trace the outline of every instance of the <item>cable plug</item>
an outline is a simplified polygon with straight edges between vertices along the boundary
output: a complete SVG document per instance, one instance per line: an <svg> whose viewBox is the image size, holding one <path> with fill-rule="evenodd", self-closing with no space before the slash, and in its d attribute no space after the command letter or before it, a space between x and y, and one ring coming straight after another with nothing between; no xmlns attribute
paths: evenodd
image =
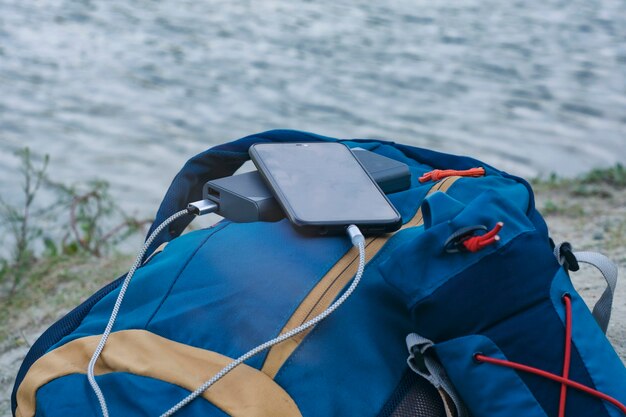
<svg viewBox="0 0 626 417"><path fill-rule="evenodd" d="M347 233L351 240L352 244L356 247L365 242L365 238L360 230L355 224L348 226L347 231Z"/></svg>
<svg viewBox="0 0 626 417"><path fill-rule="evenodd" d="M207 214L212 213L217 211L219 207L216 203L208 199L205 199L190 203L189 203L187 207L187 211L191 214L193 214L197 216L201 216Z"/></svg>

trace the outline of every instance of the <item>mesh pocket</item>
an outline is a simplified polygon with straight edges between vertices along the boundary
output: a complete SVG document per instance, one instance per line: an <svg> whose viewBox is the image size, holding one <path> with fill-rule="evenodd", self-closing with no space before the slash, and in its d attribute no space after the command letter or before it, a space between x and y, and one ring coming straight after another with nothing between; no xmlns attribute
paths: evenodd
<svg viewBox="0 0 626 417"><path fill-rule="evenodd" d="M441 398L436 389L427 381L408 369L407 369L398 385L377 417L446 417L443 403Z"/></svg>

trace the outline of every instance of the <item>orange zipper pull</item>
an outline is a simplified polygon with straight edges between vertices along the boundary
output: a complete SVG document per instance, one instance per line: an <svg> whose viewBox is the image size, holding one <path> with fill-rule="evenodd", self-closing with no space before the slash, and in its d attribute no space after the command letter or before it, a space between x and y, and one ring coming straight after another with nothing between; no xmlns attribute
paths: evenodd
<svg viewBox="0 0 626 417"><path fill-rule="evenodd" d="M485 247L494 243L500 240L500 238L498 234L504 225L503 222L498 222L494 228L490 231L483 235L474 236L462 241L463 246L470 252L477 252Z"/></svg>
<svg viewBox="0 0 626 417"><path fill-rule="evenodd" d="M481 167L464 170L442 170L436 169L432 171L426 173L421 177L419 178L419 182L423 183L429 181L438 181L445 178L453 176L468 177L480 177L485 175L485 169Z"/></svg>

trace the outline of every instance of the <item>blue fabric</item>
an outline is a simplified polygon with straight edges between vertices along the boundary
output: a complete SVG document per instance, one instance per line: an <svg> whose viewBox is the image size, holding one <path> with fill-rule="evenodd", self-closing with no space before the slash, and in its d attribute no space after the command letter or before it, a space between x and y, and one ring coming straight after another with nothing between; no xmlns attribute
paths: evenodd
<svg viewBox="0 0 626 417"><path fill-rule="evenodd" d="M406 367L406 350L403 337L412 330L412 321L400 297L388 288L377 267L380 259L392 252L406 237L420 232L421 228L412 228L398 232L369 263L362 279L363 285L359 287L348 301L328 319L317 325L303 341L279 371L276 381L286 389L299 406L305 416L375 416L383 406L400 380ZM314 387L335 387L328 390Z"/></svg>
<svg viewBox="0 0 626 417"><path fill-rule="evenodd" d="M341 236L329 237L315 237L299 235L286 220L275 223L257 223L249 224L223 223L213 228L184 235L173 241L149 263L138 270L125 296L114 330L129 329L145 329L178 342L214 351L235 358L279 332L293 312L321 277L343 256L350 246L349 241ZM57 344L61 345L76 338L99 334L106 325L119 290L115 290L105 297L75 331ZM252 366L260 366L264 358L260 355L247 362ZM262 239L250 239L249 236L262 236Z"/></svg>
<svg viewBox="0 0 626 417"><path fill-rule="evenodd" d="M526 187L521 183L505 176L492 175L490 176L475 178L461 178L455 182L452 186L455 190L455 198L464 202L469 202L486 191L497 192L510 205L516 207L521 213L529 214L528 207L533 198Z"/></svg>
<svg viewBox="0 0 626 417"><path fill-rule="evenodd" d="M458 273L498 250L519 235L532 230L532 225L525 215L496 192L488 191L475 198L459 213L457 209L463 204L450 197L443 197L437 193L429 198L429 211L439 211L439 205L444 206L441 210L447 213L455 207L455 216L428 229L400 248L381 265L390 285L396 287L405 298L408 305L412 305L430 295ZM476 253L460 253L452 255L443 250L448 237L456 231L469 226L482 225L491 228L499 221L503 221L505 225L499 234L501 238L497 245L492 245ZM467 279L472 286L478 285L474 276ZM462 293L454 294L449 295L457 299ZM492 283L488 282L484 284L487 289ZM438 326L442 324L438 321L432 324Z"/></svg>
<svg viewBox="0 0 626 417"><path fill-rule="evenodd" d="M519 376L515 370L491 365L478 363L473 360L473 354L478 353L499 359L507 359L494 342L485 336L473 335L453 339L436 345L436 352L443 364L449 377L454 381L455 387L464 399L473 416L508 417L514 416L535 417L548 417L553 415L545 412L537 402L533 394Z"/></svg>
<svg viewBox="0 0 626 417"><path fill-rule="evenodd" d="M125 301L121 306L119 318L113 330L128 329L143 329L152 313L157 309L160 302L166 295L170 285L185 268L186 264L208 238L225 227L229 223L223 223L215 227L195 233L187 234L172 242L162 253L157 255L149 262L138 269L127 291ZM73 340L83 337L101 334L106 326L111 313L112 308L119 293L119 286L105 295L90 311L77 328L47 350L50 351ZM169 253L173 256L164 256Z"/></svg>
<svg viewBox="0 0 626 417"><path fill-rule="evenodd" d="M532 263L523 255L534 246L535 234L525 234L507 247L502 248L502 252L484 260L490 264L487 270L484 264L477 264L444 285L435 295L424 300L414 307L413 313L416 318L420 332L433 340L444 343L451 338L474 334L482 334L493 340L508 359L558 374L562 372L564 327L552 304L546 297L551 285L550 270L554 274L561 270L548 250L542 251L543 256L532 256ZM540 377L520 372L520 377L531 390L549 417L558 412L559 385ZM577 392L567 399L572 410L584 410L587 415L602 416L606 415L601 402ZM593 383L580 356L574 347L572 354L571 378L593 388ZM485 401L491 401L482 390L477 390L474 395ZM488 379L472 383L489 385L493 382ZM501 271L509 271L511 276L501 275ZM471 351L464 351L464 355L472 355ZM491 366L494 372L498 371L497 366ZM524 285L515 285L516 281ZM439 300L446 300L445 304Z"/></svg>
<svg viewBox="0 0 626 417"><path fill-rule="evenodd" d="M559 375L562 373L564 353L564 326L550 300L544 298L542 302L530 307L484 331L484 334L496 341L499 347L509 359L521 363ZM520 371L520 376L534 394L537 400L549 416L557 416L560 391L560 385L544 378ZM607 416L603 406L602 402L585 394L567 390L571 393L567 400L568 416L577 416L574 410L585 411L581 416ZM589 374L584 363L575 346L573 346L571 357L570 378L585 385L594 387L594 383ZM558 311L565 310L562 303ZM527 342L520 344L520 338Z"/></svg>
<svg viewBox="0 0 626 417"><path fill-rule="evenodd" d="M403 245L380 265L381 272L403 298L415 321L414 331L436 342L437 353L455 384L473 392L466 391L465 396L473 414L488 417L510 416L510 409L499 408L492 398L495 391L509 400L519 394L519 388L505 385L497 376L502 371L493 365L482 365L481 372L470 372L464 367L458 370L459 362L472 363L471 358L478 348L471 343L465 344L461 341L473 341L472 337L486 337L507 359L558 374L562 373L564 326L559 314L563 309L563 305L555 306L550 298L553 277L563 275L562 269L552 254L547 237L536 228L517 202L502 197L498 192L485 191L465 206L451 195L433 194L423 205L431 227ZM448 253L442 250L447 239L454 231L473 225L491 226L501 220L505 225L500 234L500 241L476 253ZM617 360L615 372L602 371L601 366L607 361L596 352L583 358L575 345L572 351L570 377L578 382L594 388L597 379L608 382L624 376L624 366ZM558 412L560 386L544 378L521 372L515 383L522 382L546 415L553 416ZM569 415L607 416L606 405L596 399L577 392L568 397L568 405ZM594 340L588 346L603 345L604 350L613 351L607 340ZM587 311L578 313L586 320L594 320ZM598 363L597 368L590 375L588 363ZM571 285L560 294L566 291L575 293ZM582 340L588 329L580 334Z"/></svg>
<svg viewBox="0 0 626 417"><path fill-rule="evenodd" d="M174 283L167 298L150 320L147 329L158 334L172 335L175 340L221 353L234 358L267 340L269 335L277 335L292 314L321 277L346 253L350 246L348 240L342 237L315 237L299 235L285 219L277 223L232 224L220 235L220 239L207 240L203 250L189 263L187 272ZM265 355L259 355L246 362L251 366L261 367ZM180 327L180 323L187 322L201 323L201 326ZM249 233L262 239L248 239ZM212 265L208 272L206 265Z"/></svg>
<svg viewBox="0 0 626 417"><path fill-rule="evenodd" d="M178 386L151 378L120 372L95 377L107 400L107 407L111 416L153 417L160 415L173 405L189 394L190 392ZM94 393L89 385L86 375L80 374L73 374L54 380L40 388L37 394L36 417L102 416L99 405ZM198 399L175 415L182 417L202 416L211 417L227 417L226 413L204 399Z"/></svg>
<svg viewBox="0 0 626 417"><path fill-rule="evenodd" d="M436 192L422 203L422 211L424 223L424 228L428 229L435 225L446 222L450 219L456 217L466 206L457 200L442 192Z"/></svg>
<svg viewBox="0 0 626 417"><path fill-rule="evenodd" d="M303 410L316 410L312 415L376 415L375 410L383 405L401 376L406 364L406 352L403 341L407 333L415 330L415 323L410 317L409 309L400 292L391 291L381 273L380 263L388 259L415 259L417 253L403 253L399 247L424 235L423 227L416 227L397 232L368 264L363 279L364 285L358 289L347 304L333 314L332 319L319 324L300 345L279 372L275 380L282 386L287 387L290 394ZM453 185L448 192L454 198L462 198L467 203L476 197ZM392 196L394 204L414 204L415 200L408 200L416 191L409 191ZM311 395L310 386L340 386L338 390L318 390L315 396ZM369 401L353 401L355 394ZM380 358L385 358L385 366L380 366ZM332 349L328 347L328 340L333 340ZM301 384L302 377L307 380L308 384ZM318 372L322 366L325 372ZM357 324L367 322L367 326ZM503 198L497 194L494 198ZM526 221L526 227L532 226ZM426 195L422 191L421 198ZM348 328L349 336L345 336Z"/></svg>

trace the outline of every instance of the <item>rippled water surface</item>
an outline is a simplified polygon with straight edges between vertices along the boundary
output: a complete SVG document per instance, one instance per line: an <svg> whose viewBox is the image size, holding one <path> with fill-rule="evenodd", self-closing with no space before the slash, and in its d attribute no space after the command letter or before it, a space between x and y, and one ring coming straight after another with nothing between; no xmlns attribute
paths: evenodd
<svg viewBox="0 0 626 417"><path fill-rule="evenodd" d="M0 0L0 192L10 198L16 191L15 159L11 152L26 145L52 156L51 172L59 179L70 181L99 177L109 180L125 207L152 212L173 175L188 157L215 144L276 127L296 128L333 136L384 138L456 153L469 154L517 174L529 176L556 171L566 175L626 160L626 3L622 0L521 1L483 0L451 1L267 1L150 1L128 0L86 1L66 0L16 1Z"/></svg>

